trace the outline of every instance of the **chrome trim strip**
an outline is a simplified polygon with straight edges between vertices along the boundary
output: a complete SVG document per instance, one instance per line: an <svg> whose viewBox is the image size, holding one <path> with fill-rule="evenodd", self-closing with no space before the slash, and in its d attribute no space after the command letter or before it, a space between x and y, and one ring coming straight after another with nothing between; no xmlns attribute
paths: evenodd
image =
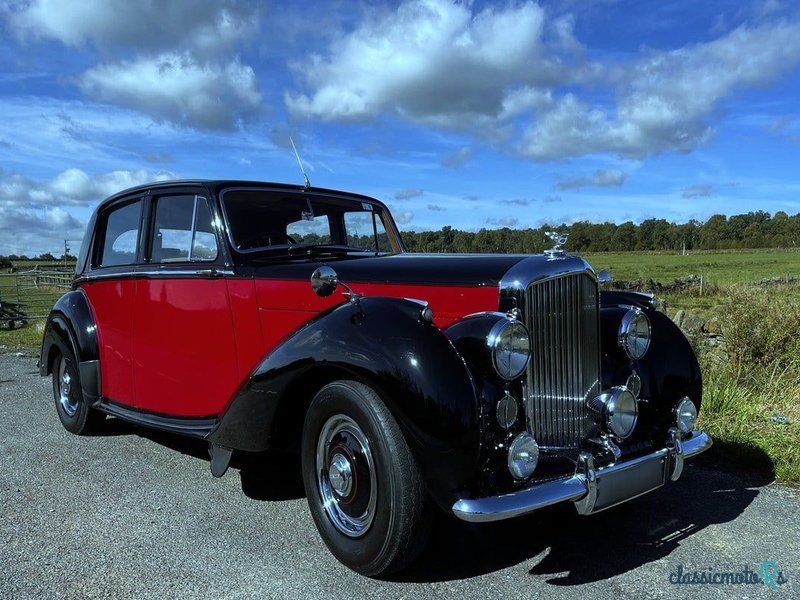
<svg viewBox="0 0 800 600"><path fill-rule="evenodd" d="M628 470L652 461L662 461L668 458L667 475L671 474L671 465L700 454L712 446L713 441L705 432L695 431L691 438L683 440L676 448L665 447L647 455L596 469L593 468L593 462L584 457L581 468L571 477L536 485L512 493L473 499L459 499L452 506L453 513L460 519L471 522L489 522L517 517L547 506L566 501L579 501L590 493L590 480L596 486L596 481L602 477ZM587 514L592 512L593 503L585 502L581 506Z"/></svg>
<svg viewBox="0 0 800 600"><path fill-rule="evenodd" d="M234 276L235 272L231 269L215 267L208 263L201 263L204 268L183 268L140 270L134 270L122 273L89 273L76 277L74 281L74 285L86 282L114 279L126 279L139 278L144 279L167 278L204 278L213 277Z"/></svg>

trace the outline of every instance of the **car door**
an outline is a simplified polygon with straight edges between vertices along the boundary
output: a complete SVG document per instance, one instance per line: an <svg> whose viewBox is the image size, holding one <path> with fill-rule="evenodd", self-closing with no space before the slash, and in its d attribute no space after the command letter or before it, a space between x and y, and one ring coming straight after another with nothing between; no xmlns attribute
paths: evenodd
<svg viewBox="0 0 800 600"><path fill-rule="evenodd" d="M234 333L225 278L225 262L213 204L202 190L191 192L161 195L151 199L149 205L148 236L144 267L138 280L134 312L134 354L135 408L177 417L206 417L219 413L237 387L238 379Z"/></svg>
<svg viewBox="0 0 800 600"><path fill-rule="evenodd" d="M133 311L137 285L136 276L137 263L141 261L142 227L145 202L141 197L135 196L120 199L98 213L97 226L92 245L90 266L79 285L88 298L95 319L99 344L102 396L112 401L130 406L134 405L133 360Z"/></svg>

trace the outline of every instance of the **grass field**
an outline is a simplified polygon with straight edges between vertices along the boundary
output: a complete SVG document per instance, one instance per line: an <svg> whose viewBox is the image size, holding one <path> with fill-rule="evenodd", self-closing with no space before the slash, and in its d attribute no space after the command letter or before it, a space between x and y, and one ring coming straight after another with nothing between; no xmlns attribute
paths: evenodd
<svg viewBox="0 0 800 600"><path fill-rule="evenodd" d="M685 256L674 253L633 252L623 253L591 253L583 255L596 270L608 269L616 280L653 280L666 283L692 275L702 276L710 286L724 286L736 283L748 283L776 277L800 277L800 249L792 250L755 250L720 252L693 252Z"/></svg>

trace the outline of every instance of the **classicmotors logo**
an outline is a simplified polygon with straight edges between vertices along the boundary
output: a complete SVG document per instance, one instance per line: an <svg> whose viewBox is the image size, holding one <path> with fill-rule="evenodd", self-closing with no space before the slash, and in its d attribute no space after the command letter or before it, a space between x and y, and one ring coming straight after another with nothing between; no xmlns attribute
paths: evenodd
<svg viewBox="0 0 800 600"><path fill-rule="evenodd" d="M761 563L758 569L752 569L747 565L740 571L718 571L712 567L702 571L692 571L685 569L683 565L679 565L669 576L670 584L688 585L765 585L776 590L788 581L774 560L766 560Z"/></svg>

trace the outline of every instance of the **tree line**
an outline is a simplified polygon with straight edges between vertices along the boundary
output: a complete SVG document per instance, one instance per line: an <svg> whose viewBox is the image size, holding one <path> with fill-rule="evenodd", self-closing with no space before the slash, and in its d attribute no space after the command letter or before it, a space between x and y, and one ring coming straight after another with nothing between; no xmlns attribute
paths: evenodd
<svg viewBox="0 0 800 600"><path fill-rule="evenodd" d="M544 225L536 229L513 229L506 227L495 229L482 229L476 232L460 230L447 226L438 231L406 231L401 235L408 250L414 252L501 253L537 253L554 246L545 233L551 231L570 234L564 249L571 252L716 250L760 248L794 248L800 245L800 213L791 216L781 210L772 216L767 211L756 211L729 217L718 213L704 222L693 220L686 223L676 224L663 219L648 219L636 224L630 221L620 224L579 221L569 225Z"/></svg>

